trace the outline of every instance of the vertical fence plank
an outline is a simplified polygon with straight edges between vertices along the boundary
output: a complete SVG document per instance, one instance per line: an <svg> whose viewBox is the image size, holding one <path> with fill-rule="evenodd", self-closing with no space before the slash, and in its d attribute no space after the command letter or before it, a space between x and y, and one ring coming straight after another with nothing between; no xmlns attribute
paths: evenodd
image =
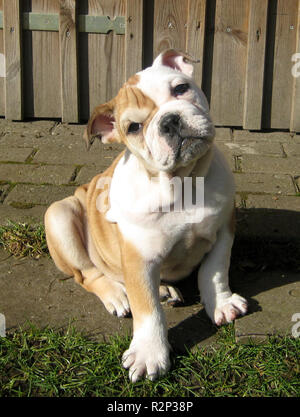
<svg viewBox="0 0 300 417"><path fill-rule="evenodd" d="M293 61L293 65L298 62L297 69L292 72L293 79L293 83L292 104L291 115L290 130L294 132L300 132L300 69L299 65L300 55L300 0L298 0L298 12L297 27L295 28L297 32L297 38L295 52L299 54L299 56L296 61Z"/></svg>
<svg viewBox="0 0 300 417"><path fill-rule="evenodd" d="M107 34L88 34L89 88L89 108L91 112L96 105L107 101L114 97L125 80L124 74L125 62L125 46L124 35L117 35L112 31ZM117 16L125 16L126 8L125 0L88 0L88 15L100 15L109 16L112 20Z"/></svg>
<svg viewBox="0 0 300 417"><path fill-rule="evenodd" d="M281 129L290 128L291 106L291 98L293 86L293 78L291 75L291 57L295 51L296 47L296 34L298 11L298 0L277 0L276 27L275 37L274 58L273 74L272 95L270 106L271 106L271 123L268 127Z"/></svg>
<svg viewBox="0 0 300 417"><path fill-rule="evenodd" d="M248 16L249 4L249 0L216 0L215 30L211 88L211 99L210 103L212 116L215 124L219 125L238 126L242 124L243 116L244 92L247 51Z"/></svg>
<svg viewBox="0 0 300 417"><path fill-rule="evenodd" d="M37 31L33 31L29 34L31 45L27 45L28 49L32 48L32 62L27 64L32 66L31 94L29 94L27 100L32 100L33 103L28 103L29 112L26 116L33 117L38 117L61 118L61 93L60 70L59 37L59 32ZM41 13L59 13L59 0L32 0L32 12ZM30 74L30 67L27 74Z"/></svg>
<svg viewBox="0 0 300 417"><path fill-rule="evenodd" d="M138 71L142 69L143 49L143 0L126 0L126 21L125 44L125 79L127 79Z"/></svg>
<svg viewBox="0 0 300 417"><path fill-rule="evenodd" d="M161 52L166 49L171 48L179 49L184 51L186 48L186 38L187 16L187 8L188 2L180 0L155 0L154 9L154 58Z"/></svg>
<svg viewBox="0 0 300 417"><path fill-rule="evenodd" d="M268 0L251 0L250 5L248 39L247 55L246 76L245 86L244 107L243 127L246 129L250 129L257 130L261 129L262 117L263 91L264 76L265 54L267 24Z"/></svg>
<svg viewBox="0 0 300 417"><path fill-rule="evenodd" d="M189 54L200 60L199 64L195 65L194 73L194 77L197 83L201 88L202 84L203 68L204 56L205 27L206 15L206 0L188 0L188 14L187 29L186 50Z"/></svg>
<svg viewBox="0 0 300 417"><path fill-rule="evenodd" d="M62 102L62 122L78 122L79 118L78 97L77 57L77 42L76 19L76 4L75 0L64 0L60 2L60 25L59 29L60 39L60 54L61 76Z"/></svg>
<svg viewBox="0 0 300 417"><path fill-rule="evenodd" d="M23 116L22 107L22 70L21 65L22 61L21 46L20 8L20 4L19 0L4 0L4 47L6 71L5 82L5 115L7 119L17 120L21 120Z"/></svg>
<svg viewBox="0 0 300 417"><path fill-rule="evenodd" d="M5 78L5 65L4 50L4 46L3 31L4 30L0 29L0 114L1 116L5 115L5 86L4 82ZM3 0L0 0L0 11L3 12Z"/></svg>

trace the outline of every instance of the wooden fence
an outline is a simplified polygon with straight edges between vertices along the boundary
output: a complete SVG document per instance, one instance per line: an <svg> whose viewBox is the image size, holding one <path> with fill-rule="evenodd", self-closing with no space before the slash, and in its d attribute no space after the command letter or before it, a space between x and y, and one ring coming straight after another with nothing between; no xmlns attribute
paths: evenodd
<svg viewBox="0 0 300 417"><path fill-rule="evenodd" d="M93 107L112 98L126 79L137 71L148 65L159 52L170 47L181 49L200 59L200 63L196 65L195 76L208 98L215 124L219 126L240 126L246 129L258 130L265 128L300 131L300 64L300 54L300 28L300 0L60 0L0 0L0 115L15 120L26 118L60 118L66 122L86 121Z"/></svg>

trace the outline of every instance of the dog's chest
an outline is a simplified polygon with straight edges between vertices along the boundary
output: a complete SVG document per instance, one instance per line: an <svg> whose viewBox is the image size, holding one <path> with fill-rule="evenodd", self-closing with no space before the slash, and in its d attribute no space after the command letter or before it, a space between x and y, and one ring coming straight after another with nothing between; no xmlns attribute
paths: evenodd
<svg viewBox="0 0 300 417"><path fill-rule="evenodd" d="M164 280L176 280L184 277L190 274L193 270L201 261L206 253L210 251L214 240L213 235L208 238L203 236L201 232L201 227L198 225L190 225L190 227L186 227L180 238L174 241L172 246L165 258L162 264L161 277Z"/></svg>

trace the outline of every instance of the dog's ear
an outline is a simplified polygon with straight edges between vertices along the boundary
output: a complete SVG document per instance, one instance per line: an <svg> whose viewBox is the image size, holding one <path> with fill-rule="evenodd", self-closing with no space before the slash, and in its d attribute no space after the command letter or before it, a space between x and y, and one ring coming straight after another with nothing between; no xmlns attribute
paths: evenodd
<svg viewBox="0 0 300 417"><path fill-rule="evenodd" d="M153 62L153 67L163 66L167 66L177 70L191 77L192 77L193 71L194 70L193 63L198 63L200 60L196 60L186 53L174 50L175 49L168 49L160 54Z"/></svg>
<svg viewBox="0 0 300 417"><path fill-rule="evenodd" d="M100 138L103 143L120 142L119 135L115 127L114 108L114 100L111 100L110 102L97 106L94 110L89 120L83 136L85 140L87 145L88 150L96 137Z"/></svg>

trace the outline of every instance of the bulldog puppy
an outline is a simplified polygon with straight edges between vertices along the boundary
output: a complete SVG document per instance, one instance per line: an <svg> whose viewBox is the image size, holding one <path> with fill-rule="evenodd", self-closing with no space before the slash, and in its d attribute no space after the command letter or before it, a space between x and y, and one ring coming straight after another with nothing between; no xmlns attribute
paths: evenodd
<svg viewBox="0 0 300 417"><path fill-rule="evenodd" d="M170 285L160 286L161 282L174 282L187 276L197 267L201 300L209 317L217 325L230 322L248 310L245 298L231 292L228 283L228 273L234 233L234 185L233 176L223 156L213 143L215 133L206 98L192 78L193 66L190 57L174 50L168 50L157 57L152 66L131 77L112 100L95 108L84 135L89 144L95 136L101 137L103 142L123 142L127 147L106 171L93 178L90 183L79 187L74 195L51 205L45 215L46 236L51 256L59 269L74 278L82 287L98 296L108 311L121 317L131 311L133 319L133 338L129 348L123 355L123 366L129 369L129 377L134 382L144 375L152 380L168 371L170 365L166 323L159 297L169 296L172 302L180 301L180 295ZM194 198L198 191L205 198ZM183 195L187 203L181 205Z"/></svg>

